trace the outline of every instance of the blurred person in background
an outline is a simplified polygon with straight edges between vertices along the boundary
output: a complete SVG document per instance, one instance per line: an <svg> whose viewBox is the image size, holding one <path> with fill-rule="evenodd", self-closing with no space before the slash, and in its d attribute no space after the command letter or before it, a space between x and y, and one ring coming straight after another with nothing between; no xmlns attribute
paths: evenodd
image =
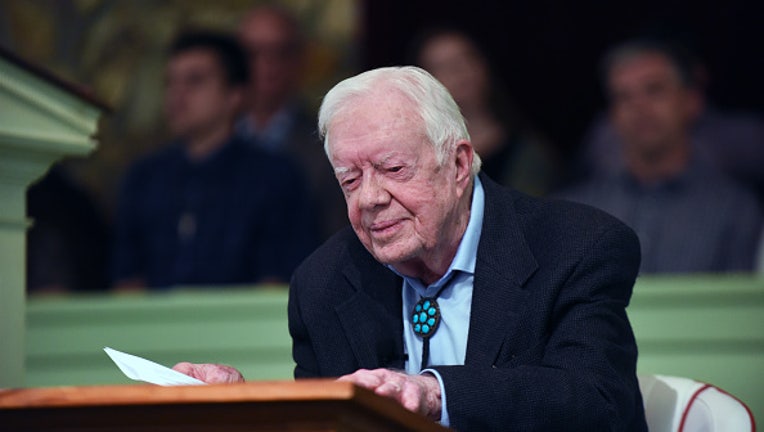
<svg viewBox="0 0 764 432"><path fill-rule="evenodd" d="M439 28L424 33L415 42L413 50L413 61L429 72L445 86L453 96L465 117L474 148L483 161L483 171L499 183L533 195L543 195L553 187L559 172L557 161L550 149L538 135L527 127L510 105L506 94L498 86L486 56L473 40L465 34L455 29Z"/></svg>
<svg viewBox="0 0 764 432"><path fill-rule="evenodd" d="M318 212L317 219L321 236L324 240L349 223L344 210L344 198L336 187L336 181L330 165L325 159L322 144L318 138L313 114L299 96L300 81L305 65L305 41L297 18L284 8L273 5L255 7L241 21L238 32L240 42L248 54L251 82L244 101L246 110L236 123L236 133L248 139L261 149L291 157L309 180L310 192Z"/></svg>
<svg viewBox="0 0 764 432"><path fill-rule="evenodd" d="M694 87L692 70L682 54L673 47L654 40L633 40L616 47L607 54L604 61L604 81L610 101L610 118L623 145L619 152L622 156L621 168L612 173L605 173L562 193L562 197L592 205L613 214L631 226L638 234L642 248L642 273L752 271L762 225L762 211L754 195L729 179L704 160L692 144L691 126L701 111L702 101Z"/></svg>
<svg viewBox="0 0 764 432"><path fill-rule="evenodd" d="M683 45L672 43L683 52L692 78L687 84L687 91L692 93L698 104L698 112L692 122L690 130L690 144L698 158L702 158L704 162L719 169L757 194L760 201L764 203L764 136L764 120L760 113L746 112L732 112L718 108L708 100L706 92L710 79L708 70L704 64ZM623 168L624 159L622 153L623 143L613 123L608 116L603 115L596 118L585 137L578 174L582 176L617 172Z"/></svg>
<svg viewBox="0 0 764 432"><path fill-rule="evenodd" d="M245 53L233 36L208 31L182 33L171 46L167 63L164 108L168 127L175 139L169 146L134 164L125 177L118 208L116 242L113 267L113 279L117 288L164 287L180 285L207 285L288 282L292 271L316 244L312 216L302 176L287 159L257 149L250 143L233 133L233 125L242 103L249 76Z"/></svg>
<svg viewBox="0 0 764 432"><path fill-rule="evenodd" d="M70 292L77 291L99 291L108 289L108 277L109 235L103 216L88 193L71 176L62 165L58 164L52 167L44 177L32 185L27 192L27 215L33 222L27 233L27 292L34 293Z"/></svg>

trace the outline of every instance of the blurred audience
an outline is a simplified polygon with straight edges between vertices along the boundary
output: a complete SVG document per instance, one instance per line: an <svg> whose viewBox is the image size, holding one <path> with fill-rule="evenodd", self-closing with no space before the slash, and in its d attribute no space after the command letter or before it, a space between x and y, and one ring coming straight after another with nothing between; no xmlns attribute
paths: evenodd
<svg viewBox="0 0 764 432"><path fill-rule="evenodd" d="M715 166L737 181L756 191L761 202L764 202L764 132L764 119L760 114L754 113L724 111L712 105L707 99L705 91L709 81L709 73L701 61L682 46L676 45L682 59L692 76L686 88L697 100L698 112L692 122L690 143L697 157L703 159L705 163ZM602 115L597 117L584 139L580 175L596 173L613 173L623 168L622 144L621 140L613 124L607 116Z"/></svg>
<svg viewBox="0 0 764 432"><path fill-rule="evenodd" d="M305 42L297 19L285 9L274 5L265 5L251 10L243 19L239 28L239 38L249 57L251 84L245 100L246 112L239 119L236 125L236 134L249 139L262 149L291 156L309 179L311 194L318 212L318 222L322 238L327 238L336 231L348 224L343 196L337 186L334 174L323 151L323 145L316 133L316 117L298 96L301 74L304 68Z"/></svg>
<svg viewBox="0 0 764 432"><path fill-rule="evenodd" d="M445 86L453 96L466 119L473 146L484 162L481 170L500 183L533 195L543 195L551 189L556 180L559 168L550 149L538 135L528 128L510 105L506 94L499 87L486 56L472 39L460 31L443 28L429 31L420 36L415 43L412 54L415 63L427 70Z"/></svg>
<svg viewBox="0 0 764 432"><path fill-rule="evenodd" d="M199 285L242 284L262 282L287 282L293 269L316 245L313 220L301 174L287 159L258 149L241 137L233 134L233 125L242 103L249 75L245 52L231 35L201 31L179 35L170 49L166 67L165 112L168 128L176 139L169 146L135 164L125 177L118 208L116 242L113 267L113 279L117 288L162 287L181 285Z"/></svg>
<svg viewBox="0 0 764 432"><path fill-rule="evenodd" d="M27 292L32 293L91 291L107 290L108 286L107 266L109 251L109 239L107 227L101 214L88 194L74 181L60 165L54 165L43 178L31 186L27 192L27 215L33 222L27 234Z"/></svg>
<svg viewBox="0 0 764 432"><path fill-rule="evenodd" d="M762 226L762 212L754 195L730 180L707 162L692 144L691 126L702 110L702 100L693 83L693 74L688 64L673 47L652 40L634 40L617 47L607 54L604 63L604 78L610 101L610 119L619 138L621 161L614 172L605 172L581 185L562 193L563 197L590 204L609 212L629 224L638 233L642 248L642 273L752 271Z"/></svg>

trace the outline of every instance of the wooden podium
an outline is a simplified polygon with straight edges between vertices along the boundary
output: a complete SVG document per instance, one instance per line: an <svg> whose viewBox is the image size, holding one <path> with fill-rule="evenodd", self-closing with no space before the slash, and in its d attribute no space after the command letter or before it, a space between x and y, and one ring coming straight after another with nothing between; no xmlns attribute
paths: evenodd
<svg viewBox="0 0 764 432"><path fill-rule="evenodd" d="M304 380L283 382L258 382L222 385L171 387L147 385L33 388L0 390L0 431L149 431L153 432L210 431L445 431L449 430L421 416L408 411L394 401L348 383L329 380Z"/></svg>

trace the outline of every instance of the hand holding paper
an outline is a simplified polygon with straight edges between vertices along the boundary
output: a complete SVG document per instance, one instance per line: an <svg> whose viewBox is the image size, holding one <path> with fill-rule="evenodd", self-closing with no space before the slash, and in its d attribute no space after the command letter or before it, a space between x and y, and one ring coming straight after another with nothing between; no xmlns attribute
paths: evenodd
<svg viewBox="0 0 764 432"><path fill-rule="evenodd" d="M245 382L244 378L240 372L234 368L229 366L218 364L196 364L185 362L174 365L173 370L177 371L200 380L209 384L236 383Z"/></svg>
<svg viewBox="0 0 764 432"><path fill-rule="evenodd" d="M104 350L124 374L129 378L136 380L164 386L189 385L202 385L206 383L187 375L140 357L118 351L105 346Z"/></svg>

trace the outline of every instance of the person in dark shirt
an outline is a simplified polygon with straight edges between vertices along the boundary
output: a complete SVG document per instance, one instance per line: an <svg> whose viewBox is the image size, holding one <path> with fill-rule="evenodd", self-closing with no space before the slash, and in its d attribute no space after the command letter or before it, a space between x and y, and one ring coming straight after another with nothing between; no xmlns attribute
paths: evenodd
<svg viewBox="0 0 764 432"><path fill-rule="evenodd" d="M232 36L210 32L194 32L180 35L171 47L166 70L165 111L168 126L175 139L168 147L136 163L125 177L119 205L113 272L114 287L121 288L232 284L288 281L292 271L315 245L314 214L309 205L303 178L289 160L260 150L233 133L233 124L239 110L248 76L247 65L243 51Z"/></svg>
<svg viewBox="0 0 764 432"><path fill-rule="evenodd" d="M545 195L555 186L560 168L557 158L544 138L529 126L521 114L513 105L507 92L502 89L501 82L496 77L488 56L469 35L454 28L442 27L426 31L413 41L411 57L414 62L429 72L445 86L453 96L466 120L473 145L483 161L482 171L501 184L535 196Z"/></svg>
<svg viewBox="0 0 764 432"><path fill-rule="evenodd" d="M300 96L300 83L304 73L307 53L306 40L299 21L288 9L274 4L257 5L244 16L237 30L238 39L248 56L251 77L249 89L245 98L243 111L236 122L235 130L238 135L248 139L259 148L275 153L287 155L293 159L308 180L309 192L318 211L316 221L322 241L327 239L338 230L348 225L348 220L344 210L344 199L336 185L336 180L331 167L324 157L323 145L318 137L314 114L305 99Z"/></svg>

